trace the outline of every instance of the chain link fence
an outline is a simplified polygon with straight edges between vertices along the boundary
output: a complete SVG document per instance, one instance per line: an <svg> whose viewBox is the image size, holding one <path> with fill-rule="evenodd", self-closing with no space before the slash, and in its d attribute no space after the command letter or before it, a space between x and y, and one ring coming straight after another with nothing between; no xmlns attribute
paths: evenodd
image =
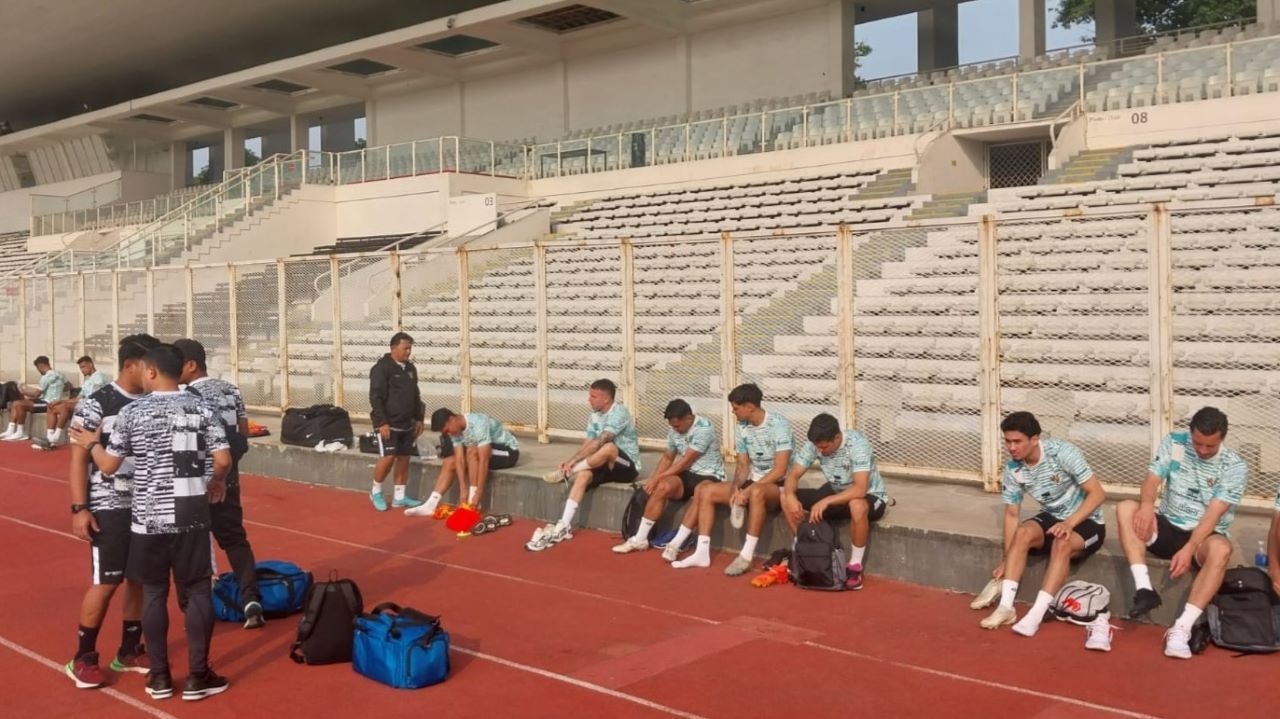
<svg viewBox="0 0 1280 719"><path fill-rule="evenodd" d="M23 376L25 360L21 342L25 325L22 319L22 296L19 287L16 283L0 293L0 327L5 328L5 339L0 344L0 377L7 381L15 380Z"/></svg>
<svg viewBox="0 0 1280 719"><path fill-rule="evenodd" d="M155 312L153 323L154 335L166 343L188 336L188 299L186 270L180 266L170 268L156 268L151 271L155 297Z"/></svg>
<svg viewBox="0 0 1280 719"><path fill-rule="evenodd" d="M235 364L231 350L234 331L231 313L230 290L233 272L226 266L192 268L192 338L202 343L206 351L207 369L210 376L234 382Z"/></svg>
<svg viewBox="0 0 1280 719"><path fill-rule="evenodd" d="M393 269L389 256L373 256L341 261L338 266L338 302L342 344L341 353L341 372L343 391L343 406L353 413L368 414L371 408L369 400L369 375L371 367L387 352L389 338L394 332L391 308L392 301Z"/></svg>
<svg viewBox="0 0 1280 719"><path fill-rule="evenodd" d="M472 411L500 418L508 423L535 427L538 421L537 304L534 273L534 248L524 248L482 250L468 253L468 311L467 324L470 329L470 352Z"/></svg>
<svg viewBox="0 0 1280 719"><path fill-rule="evenodd" d="M115 275L109 272L89 272L82 275L84 286L84 347L85 353L95 358L100 368L113 377L118 369L117 358L117 344L114 338L113 301L112 289Z"/></svg>
<svg viewBox="0 0 1280 719"><path fill-rule="evenodd" d="M610 379L622 387L623 315L621 263L622 251L618 245L587 245L583 246L551 246L546 249L547 362L548 368L548 423L550 427L564 431L583 432L590 411L586 399L589 384L598 379Z"/></svg>
<svg viewBox="0 0 1280 719"><path fill-rule="evenodd" d="M79 299L79 277L69 276L52 277L52 312L54 316L53 338L50 356L54 368L61 371L73 385L79 386L82 380L76 361L83 354L81 338L81 307Z"/></svg>
<svg viewBox="0 0 1280 719"><path fill-rule="evenodd" d="M456 412L461 410L460 402L462 397L460 339L459 266L456 254L452 252L424 252L401 255L400 283L402 298L401 328L414 338L414 361L418 369L423 398L429 413L440 407L447 407ZM386 335L380 345L386 346L391 335Z"/></svg>
<svg viewBox="0 0 1280 719"><path fill-rule="evenodd" d="M23 371L28 382L34 382L36 378L35 371L30 362L37 356L50 355L53 351L51 345L51 320L54 312L50 301L49 284L46 278L27 278L25 285L25 327L28 358L23 363Z"/></svg>
<svg viewBox="0 0 1280 719"><path fill-rule="evenodd" d="M334 341L334 329L329 276L331 262L327 259L303 259L286 263L284 267L285 289L284 307L287 344L286 401L281 403L290 406L303 407L334 402L335 377L340 365L336 361L338 351Z"/></svg>
<svg viewBox="0 0 1280 719"><path fill-rule="evenodd" d="M280 380L279 349L280 336L279 313L278 268L275 262L267 264L250 264L235 267L236 353L238 359L235 380L241 391L245 403L250 406L279 407L283 400Z"/></svg>

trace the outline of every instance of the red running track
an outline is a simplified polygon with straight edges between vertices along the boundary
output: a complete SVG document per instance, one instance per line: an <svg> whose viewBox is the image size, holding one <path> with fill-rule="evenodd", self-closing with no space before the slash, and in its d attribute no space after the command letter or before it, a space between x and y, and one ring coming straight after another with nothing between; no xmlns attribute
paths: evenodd
<svg viewBox="0 0 1280 719"><path fill-rule="evenodd" d="M979 629L967 597L871 576L861 593L810 593L783 586L762 590L720 574L729 558L718 554L711 570L672 570L653 552L619 557L608 551L617 537L589 530L539 555L521 548L535 525L526 520L487 536L458 539L435 520L375 513L362 494L253 476L243 478L249 532L258 557L290 559L323 576L332 570L358 581L368 605L389 600L440 615L453 638L453 674L445 684L415 692L392 690L355 675L348 666L302 667L286 657L296 622L281 619L254 633L223 623L216 628L211 662L233 682L228 693L197 703L146 698L141 674L114 677L110 691L82 691L58 673L75 648L74 625L89 571L88 548L69 534L65 452L35 454L23 445L0 447L0 592L0 702L7 717L63 716L86 710L96 717L335 716L421 717L425 711L509 717L723 717L825 716L1138 717L1273 716L1280 703L1280 657L1234 658L1214 649L1188 662L1161 656L1161 627L1125 624L1110 654L1085 651L1082 628L1051 622L1033 639ZM98 644L106 656L119 640L119 608L113 605ZM176 682L186 673L180 621L173 621L171 643Z"/></svg>

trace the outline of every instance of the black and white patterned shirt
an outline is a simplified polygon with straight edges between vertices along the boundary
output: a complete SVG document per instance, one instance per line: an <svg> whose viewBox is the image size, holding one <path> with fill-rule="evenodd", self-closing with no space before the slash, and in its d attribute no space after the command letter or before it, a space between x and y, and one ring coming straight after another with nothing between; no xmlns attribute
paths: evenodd
<svg viewBox="0 0 1280 719"><path fill-rule="evenodd" d="M100 444L107 448L117 420L117 415L128 405L140 397L129 393L112 382L77 402L72 421L90 431L101 428ZM126 458L114 475L104 475L90 458L88 462L88 507L91 512L114 510L129 510L131 505L131 493L132 461Z"/></svg>
<svg viewBox="0 0 1280 719"><path fill-rule="evenodd" d="M187 391L192 392L206 401L224 427L225 430L237 428L239 419L247 419L247 413L241 392L234 384L218 378L204 377L196 380L187 385Z"/></svg>
<svg viewBox="0 0 1280 719"><path fill-rule="evenodd" d="M206 459L206 454L229 448L223 427L203 401L192 393L177 390L151 393L127 406L118 416L107 452L113 456L132 460L133 468L131 514L133 534L170 534L209 529L210 519L207 486L212 477Z"/></svg>

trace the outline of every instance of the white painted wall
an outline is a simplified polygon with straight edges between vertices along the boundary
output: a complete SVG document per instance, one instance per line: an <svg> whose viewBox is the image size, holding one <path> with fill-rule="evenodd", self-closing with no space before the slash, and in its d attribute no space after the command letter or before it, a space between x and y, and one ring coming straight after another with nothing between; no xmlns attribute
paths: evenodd
<svg viewBox="0 0 1280 719"><path fill-rule="evenodd" d="M1219 99L1189 103L1093 113L1087 115L1088 149L1097 149L1149 143L1161 140L1183 138L1199 134L1219 136L1225 133L1246 132L1274 128L1280 117L1276 95L1272 93Z"/></svg>
<svg viewBox="0 0 1280 719"><path fill-rule="evenodd" d="M468 82L463 87L463 104L464 134L470 137L499 140L514 139L533 136L544 138L557 137L565 133L565 90L563 66L559 63L550 63L515 73Z"/></svg>
<svg viewBox="0 0 1280 719"><path fill-rule="evenodd" d="M417 91L378 96L373 102L374 106L372 131L379 144L392 144L434 137L462 134L462 122L460 97L461 85L451 84Z"/></svg>
<svg viewBox="0 0 1280 719"><path fill-rule="evenodd" d="M976 140L960 138L950 134L942 134L926 146L920 158L916 174L919 194L940 194L975 191L986 189L986 145Z"/></svg>
<svg viewBox="0 0 1280 719"><path fill-rule="evenodd" d="M447 204L449 193L449 175L430 175L354 185L345 185L334 188L334 211L335 237L357 237L412 233L443 223L447 215Z"/></svg>
<svg viewBox="0 0 1280 719"><path fill-rule="evenodd" d="M117 170L97 175L0 193L0 233L20 231L30 228L31 195L36 194L45 195L66 196L120 178L121 172Z"/></svg>
<svg viewBox="0 0 1280 719"><path fill-rule="evenodd" d="M567 65L569 125L571 129L600 127L642 119L681 114L687 111L687 81L685 43L681 38L672 38L652 44L621 50L617 52L572 60Z"/></svg>

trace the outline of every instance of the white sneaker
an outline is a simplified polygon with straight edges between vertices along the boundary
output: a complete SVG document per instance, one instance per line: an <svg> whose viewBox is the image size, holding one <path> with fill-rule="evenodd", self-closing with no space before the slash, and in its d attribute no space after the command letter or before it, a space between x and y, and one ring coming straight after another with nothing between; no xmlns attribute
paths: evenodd
<svg viewBox="0 0 1280 719"><path fill-rule="evenodd" d="M30 439L24 428L19 428L18 431L13 434L3 437L3 441L29 441Z"/></svg>
<svg viewBox="0 0 1280 719"><path fill-rule="evenodd" d="M1191 659L1193 654L1189 645L1190 636L1190 632L1174 624L1165 634L1165 644L1164 653L1167 657L1183 659Z"/></svg>
<svg viewBox="0 0 1280 719"><path fill-rule="evenodd" d="M425 503L421 505L410 507L404 510L404 514L407 516L434 516L434 509L428 510Z"/></svg>
<svg viewBox="0 0 1280 719"><path fill-rule="evenodd" d="M530 541L525 546L528 551L543 551L553 545L572 538L572 533L567 526L557 523L553 525L549 524L536 530Z"/></svg>
<svg viewBox="0 0 1280 719"><path fill-rule="evenodd" d="M1012 624L1017 620L1015 610L1010 607L998 606L992 613L992 614L980 621L980 626L985 629L993 630L1006 625Z"/></svg>
<svg viewBox="0 0 1280 719"><path fill-rule="evenodd" d="M7 440L9 436L10 436L16 432L16 427L12 427L10 428L6 428L4 432L0 434L0 440Z"/></svg>
<svg viewBox="0 0 1280 719"><path fill-rule="evenodd" d="M987 584L970 603L970 608L975 610L987 608L996 602L1000 595L1000 580L992 579Z"/></svg>
<svg viewBox="0 0 1280 719"><path fill-rule="evenodd" d="M746 508L744 505L736 504L731 507L730 516L730 522L732 527L736 529L741 529L744 524L746 513Z"/></svg>
<svg viewBox="0 0 1280 719"><path fill-rule="evenodd" d="M673 542L666 546L663 550L661 557L665 562L674 562L678 559L679 553L679 547Z"/></svg>
<svg viewBox="0 0 1280 719"><path fill-rule="evenodd" d="M645 551L650 548L650 543L646 540L639 539L633 536L622 543L611 548L614 553L623 554L635 552Z"/></svg>
<svg viewBox="0 0 1280 719"><path fill-rule="evenodd" d="M1085 649L1090 650L1110 652L1112 640L1114 633L1114 628L1110 623L1110 613L1102 613L1086 626L1086 638Z"/></svg>
<svg viewBox="0 0 1280 719"><path fill-rule="evenodd" d="M1033 637L1038 631L1041 625L1041 621L1033 621L1030 615L1028 614L1010 628L1015 633L1027 637Z"/></svg>

